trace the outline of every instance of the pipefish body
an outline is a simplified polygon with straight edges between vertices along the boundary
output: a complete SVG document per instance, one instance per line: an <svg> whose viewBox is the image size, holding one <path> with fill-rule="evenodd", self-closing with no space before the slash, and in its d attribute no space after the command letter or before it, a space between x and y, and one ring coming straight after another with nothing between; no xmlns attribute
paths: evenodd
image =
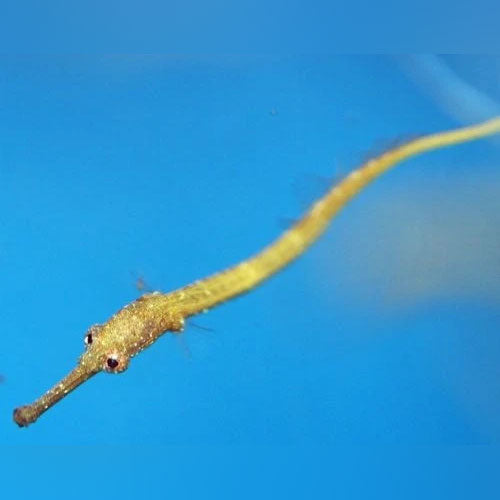
<svg viewBox="0 0 500 500"><path fill-rule="evenodd" d="M102 371L109 373L122 373L128 366L131 358L150 345L165 332L182 332L186 318L205 311L250 290L280 270L303 253L324 231L335 215L358 193L367 185L386 171L406 159L431 150L481 138L500 132L500 116L476 125L424 136L394 148L365 163L328 191L323 197L316 201L298 222L262 251L237 265L170 293L155 292L146 294L121 309L105 323L91 326L84 337L86 348L75 367L70 373L33 403L14 410L14 421L23 428L34 422L43 413L89 378Z"/></svg>

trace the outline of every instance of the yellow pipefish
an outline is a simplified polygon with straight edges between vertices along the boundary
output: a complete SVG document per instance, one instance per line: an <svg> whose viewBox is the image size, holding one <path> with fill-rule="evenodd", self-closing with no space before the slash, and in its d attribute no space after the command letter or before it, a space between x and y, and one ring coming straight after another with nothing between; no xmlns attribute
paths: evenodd
<svg viewBox="0 0 500 500"><path fill-rule="evenodd" d="M121 373L128 367L129 359L151 344L165 332L181 332L186 318L202 312L253 288L277 272L304 252L324 231L331 220L347 202L368 184L389 169L407 158L431 150L480 138L500 132L500 117L479 124L450 131L424 136L392 149L368 161L331 189L311 207L299 221L261 252L235 266L170 293L157 292L146 294L124 307L103 324L91 326L85 336L86 349L80 358L76 367L63 379L33 403L14 410L14 420L20 426L27 426L67 394L98 372Z"/></svg>

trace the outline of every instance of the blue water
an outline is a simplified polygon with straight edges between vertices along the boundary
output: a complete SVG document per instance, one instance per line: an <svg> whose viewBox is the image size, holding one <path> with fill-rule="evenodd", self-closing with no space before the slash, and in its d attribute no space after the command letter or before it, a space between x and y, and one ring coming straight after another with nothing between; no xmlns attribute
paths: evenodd
<svg viewBox="0 0 500 500"><path fill-rule="evenodd" d="M478 498L488 498L494 487L489 469L478 466L476 451L500 441L499 339L500 298L499 236L500 150L498 141L485 140L415 158L371 186L341 213L324 238L296 263L258 289L193 320L181 337L167 335L132 361L127 372L117 377L100 373L24 430L12 423L12 408L32 401L70 370L82 351L84 333L91 324L101 322L139 294L134 284L139 277L153 288L167 292L239 261L269 242L337 177L396 140L483 119L485 110L455 94L456 105L443 106L439 94L414 60L384 57L299 58L112 56L108 57L2 58L0 85L0 253L3 344L0 353L0 442L8 446L1 461L10 464L6 492L32 496L48 478L57 476L60 488L73 498L112 493L131 498L158 490L170 498L208 495L216 488L229 498L267 494L304 497L330 494L346 499L353 492L376 490L380 498L421 498L431 491L453 496L467 490L471 473L482 486L472 488ZM495 101L499 74L488 58L442 58L458 76ZM402 447L418 446L415 465L399 457ZM334 466L325 447L347 446ZM417 480L424 466L433 471L426 481ZM382 475L393 490L375 486ZM399 480L391 480L390 469L400 468ZM278 463L288 470L281 482ZM75 470L65 456L78 458Z"/></svg>

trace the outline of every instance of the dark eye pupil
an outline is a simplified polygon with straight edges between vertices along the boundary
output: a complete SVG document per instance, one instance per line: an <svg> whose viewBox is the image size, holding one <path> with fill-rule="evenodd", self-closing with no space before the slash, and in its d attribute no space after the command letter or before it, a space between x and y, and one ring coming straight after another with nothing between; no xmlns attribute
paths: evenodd
<svg viewBox="0 0 500 500"><path fill-rule="evenodd" d="M113 358L108 358L107 361L108 368L109 367L113 369L117 367L119 363L117 362L119 361Z"/></svg>
<svg viewBox="0 0 500 500"><path fill-rule="evenodd" d="M92 334L88 333L90 334L87 334L86 338L86 342L87 344L91 344L93 341Z"/></svg>

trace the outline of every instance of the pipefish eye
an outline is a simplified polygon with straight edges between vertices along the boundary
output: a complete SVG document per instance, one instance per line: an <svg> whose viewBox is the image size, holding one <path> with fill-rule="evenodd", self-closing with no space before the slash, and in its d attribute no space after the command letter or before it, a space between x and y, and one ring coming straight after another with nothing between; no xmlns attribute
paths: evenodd
<svg viewBox="0 0 500 500"><path fill-rule="evenodd" d="M119 363L119 362L116 358L112 357L109 357L107 360L107 365L110 369L114 369L118 367Z"/></svg>
<svg viewBox="0 0 500 500"><path fill-rule="evenodd" d="M124 371L128 366L129 359L126 355L119 353L114 352L107 355L103 364L103 368L106 372L111 373L119 373Z"/></svg>
<svg viewBox="0 0 500 500"><path fill-rule="evenodd" d="M90 327L85 335L84 340L84 342L87 347L94 342L94 341L98 335L102 327L103 326L99 324L95 324Z"/></svg>

